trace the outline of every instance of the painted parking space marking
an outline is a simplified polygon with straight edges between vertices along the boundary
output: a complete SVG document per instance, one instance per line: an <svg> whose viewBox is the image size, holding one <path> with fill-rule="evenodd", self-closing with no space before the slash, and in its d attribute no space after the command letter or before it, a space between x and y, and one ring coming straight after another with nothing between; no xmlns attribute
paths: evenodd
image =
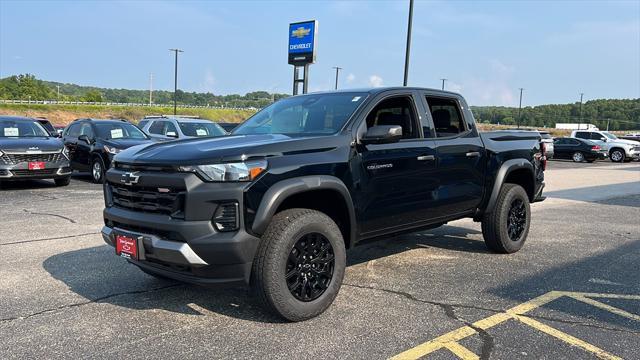
<svg viewBox="0 0 640 360"><path fill-rule="evenodd" d="M444 349L449 351L459 358L464 360L479 359L479 356L458 342L463 339L476 334L480 331L489 329L509 320L515 320L573 346L578 347L602 359L621 359L621 358L587 342L533 319L525 314L550 302L563 297L567 297L623 317L640 322L640 315L634 314L596 300L593 298L613 299L640 300L640 295L612 294L552 291L502 312L477 321L470 325L464 326L426 342L392 357L393 360L417 359L428 355L438 350Z"/></svg>

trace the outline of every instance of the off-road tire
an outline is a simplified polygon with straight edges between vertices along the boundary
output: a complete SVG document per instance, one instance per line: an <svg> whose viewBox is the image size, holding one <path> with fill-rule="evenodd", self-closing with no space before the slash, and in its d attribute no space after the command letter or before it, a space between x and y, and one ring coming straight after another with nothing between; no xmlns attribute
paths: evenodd
<svg viewBox="0 0 640 360"><path fill-rule="evenodd" d="M71 178L70 176L66 176L68 177L58 178L54 179L55 185L59 187L66 186L68 186L70 183Z"/></svg>
<svg viewBox="0 0 640 360"><path fill-rule="evenodd" d="M251 279L252 294L256 295L265 307L274 313L289 321L303 321L317 316L325 311L333 302L341 286L346 265L346 251L344 241L339 228L331 218L319 211L308 209L295 208L286 210L276 214L261 239L257 253L253 263ZM323 293L315 299L310 301L302 301L296 298L289 289L285 275L288 258L295 244L303 237L309 234L320 234L328 240L332 248L334 256L333 271L331 279Z"/></svg>
<svg viewBox="0 0 640 360"><path fill-rule="evenodd" d="M520 186L515 184L507 183L502 186L494 208L489 213L485 214L482 220L482 231L486 246L492 251L498 253L514 253L521 249L525 242L529 231L531 216L529 201L526 191ZM516 240L512 240L509 235L508 226L510 213L512 206L517 199L523 202L526 219L523 230Z"/></svg>

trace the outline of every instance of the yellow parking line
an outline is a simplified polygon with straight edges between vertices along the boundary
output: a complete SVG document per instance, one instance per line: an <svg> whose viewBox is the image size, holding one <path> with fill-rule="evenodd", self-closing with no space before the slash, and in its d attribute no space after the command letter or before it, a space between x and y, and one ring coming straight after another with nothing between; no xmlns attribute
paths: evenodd
<svg viewBox="0 0 640 360"><path fill-rule="evenodd" d="M622 359L586 342L563 332L537 321L522 315L514 315L514 318L538 330L574 346L580 347L587 351L592 353L599 358L604 359Z"/></svg>
<svg viewBox="0 0 640 360"><path fill-rule="evenodd" d="M450 342L452 343L448 343L445 347L461 359L464 360L479 360L479 356L472 352L470 350L456 342Z"/></svg>
<svg viewBox="0 0 640 360"><path fill-rule="evenodd" d="M637 321L640 321L640 316L635 314L630 313L626 311L609 305L586 297L585 296L573 294L569 296L574 299L599 308L615 314L624 317Z"/></svg>
<svg viewBox="0 0 640 360"><path fill-rule="evenodd" d="M510 319L515 318L528 325L538 330L546 333L572 345L580 347L604 359L620 359L614 355L610 354L599 348L579 339L523 315L550 302L562 297L570 297L621 316L640 321L640 316L625 311L589 298L604 298L640 300L640 295L592 293L586 293L562 291L552 291L513 307L501 313L498 313L475 322L470 326L464 326L407 350L391 358L395 360L417 359L441 349L447 349L462 359L477 359L478 356L457 342L478 332L474 329L486 330Z"/></svg>

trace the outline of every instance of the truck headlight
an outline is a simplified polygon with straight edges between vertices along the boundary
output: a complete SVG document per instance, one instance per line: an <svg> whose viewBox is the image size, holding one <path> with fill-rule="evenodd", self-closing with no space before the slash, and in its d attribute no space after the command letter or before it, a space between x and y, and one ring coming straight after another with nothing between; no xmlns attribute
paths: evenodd
<svg viewBox="0 0 640 360"><path fill-rule="evenodd" d="M114 147L109 147L111 146L104 145L104 147L103 147L105 151L111 154L115 154L114 155L120 152L121 150Z"/></svg>
<svg viewBox="0 0 640 360"><path fill-rule="evenodd" d="M251 181L258 177L267 167L267 160L256 160L243 162L214 164L187 166L180 166L178 171L189 172L193 172L199 174L205 181L228 182L236 182Z"/></svg>

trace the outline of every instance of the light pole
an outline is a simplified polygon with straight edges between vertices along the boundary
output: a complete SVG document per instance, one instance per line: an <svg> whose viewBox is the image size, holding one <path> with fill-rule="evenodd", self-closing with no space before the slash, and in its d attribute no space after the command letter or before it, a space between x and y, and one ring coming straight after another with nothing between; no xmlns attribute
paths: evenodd
<svg viewBox="0 0 640 360"><path fill-rule="evenodd" d="M171 51L175 53L175 57L174 76L174 97L173 95L174 101L174 115L178 114L177 113L177 79L178 69L177 71L178 63L178 53L184 52L183 50L177 49L169 49L169 51Z"/></svg>
<svg viewBox="0 0 640 360"><path fill-rule="evenodd" d="M56 85L57 87L57 101L60 101L60 85Z"/></svg>
<svg viewBox="0 0 640 360"><path fill-rule="evenodd" d="M445 88L445 81L449 79L444 78L440 79L442 80L442 90L446 89Z"/></svg>
<svg viewBox="0 0 640 360"><path fill-rule="evenodd" d="M583 121L583 97L584 93L580 93L580 125Z"/></svg>
<svg viewBox="0 0 640 360"><path fill-rule="evenodd" d="M519 128L521 119L521 112L522 102L523 88L519 88L520 92L519 108L518 115L517 124L517 128Z"/></svg>
<svg viewBox="0 0 640 360"><path fill-rule="evenodd" d="M408 28L407 32L406 51L405 58L404 77L403 86L407 86L408 81L409 61L410 52L411 38L412 27L413 7L413 0L409 0L409 7Z"/></svg>
<svg viewBox="0 0 640 360"><path fill-rule="evenodd" d="M153 83L153 73L150 73L150 77L149 94L149 105L152 105L152 101Z"/></svg>
<svg viewBox="0 0 640 360"><path fill-rule="evenodd" d="M335 88L337 91L338 87L338 82L339 72L342 68L336 66L332 68L336 70L335 81Z"/></svg>

